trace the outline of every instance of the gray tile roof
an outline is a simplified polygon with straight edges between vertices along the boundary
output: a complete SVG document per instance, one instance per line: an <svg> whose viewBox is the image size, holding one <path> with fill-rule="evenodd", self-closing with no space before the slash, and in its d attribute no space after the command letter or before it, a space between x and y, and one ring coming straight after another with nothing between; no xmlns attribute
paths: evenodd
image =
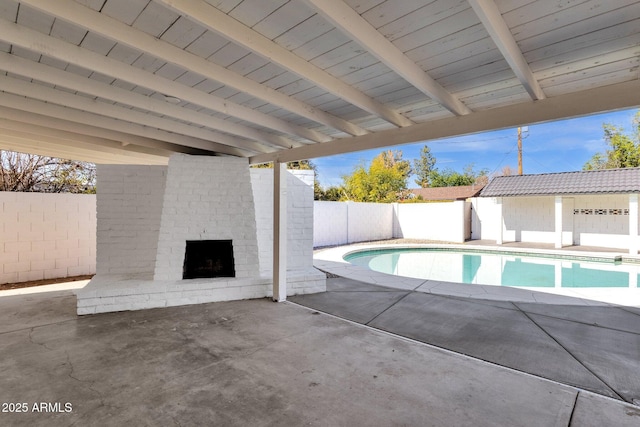
<svg viewBox="0 0 640 427"><path fill-rule="evenodd" d="M640 168L628 168L624 169L613 169L590 171L569 172L514 176L502 176L492 179L479 195L482 197L533 196L545 195L582 194L605 194L628 193L640 193Z"/></svg>

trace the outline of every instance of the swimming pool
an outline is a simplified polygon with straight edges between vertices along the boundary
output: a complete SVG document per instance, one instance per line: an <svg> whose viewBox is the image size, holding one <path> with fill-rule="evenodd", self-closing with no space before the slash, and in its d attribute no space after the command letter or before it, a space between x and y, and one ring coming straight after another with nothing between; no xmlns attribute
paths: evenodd
<svg viewBox="0 0 640 427"><path fill-rule="evenodd" d="M350 252L344 256L345 261L377 272L418 279L473 284L544 289L545 288L637 288L638 279L640 274L640 265L621 262L621 258L604 258L575 256L541 255L476 251L466 251L437 248L393 248Z"/></svg>

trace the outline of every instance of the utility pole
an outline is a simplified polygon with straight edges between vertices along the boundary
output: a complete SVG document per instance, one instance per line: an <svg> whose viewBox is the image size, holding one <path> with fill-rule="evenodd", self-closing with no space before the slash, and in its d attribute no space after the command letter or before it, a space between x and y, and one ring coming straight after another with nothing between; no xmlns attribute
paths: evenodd
<svg viewBox="0 0 640 427"><path fill-rule="evenodd" d="M518 143L518 175L523 175L522 154L522 131L521 127L517 127Z"/></svg>

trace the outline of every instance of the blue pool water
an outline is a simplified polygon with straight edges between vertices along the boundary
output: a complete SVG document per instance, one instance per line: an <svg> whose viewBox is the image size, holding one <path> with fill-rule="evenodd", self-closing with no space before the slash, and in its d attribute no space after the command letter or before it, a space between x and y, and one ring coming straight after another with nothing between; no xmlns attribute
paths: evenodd
<svg viewBox="0 0 640 427"><path fill-rule="evenodd" d="M520 287L551 288L620 288L637 287L640 270L639 265L602 260L596 262L567 258L556 258L485 252L466 252L426 248L418 249L401 249L369 250L352 253L345 256L345 260L352 264L364 267L379 272L407 277L462 283Z"/></svg>

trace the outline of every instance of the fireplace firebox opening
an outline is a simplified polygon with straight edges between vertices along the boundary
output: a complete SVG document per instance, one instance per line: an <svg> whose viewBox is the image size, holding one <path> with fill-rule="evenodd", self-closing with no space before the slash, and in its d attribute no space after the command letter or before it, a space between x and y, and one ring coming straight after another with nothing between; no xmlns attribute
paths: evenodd
<svg viewBox="0 0 640 427"><path fill-rule="evenodd" d="M197 241L186 241L186 246L183 270L183 279L209 278L222 277L235 277L235 271L232 240L199 240Z"/></svg>

